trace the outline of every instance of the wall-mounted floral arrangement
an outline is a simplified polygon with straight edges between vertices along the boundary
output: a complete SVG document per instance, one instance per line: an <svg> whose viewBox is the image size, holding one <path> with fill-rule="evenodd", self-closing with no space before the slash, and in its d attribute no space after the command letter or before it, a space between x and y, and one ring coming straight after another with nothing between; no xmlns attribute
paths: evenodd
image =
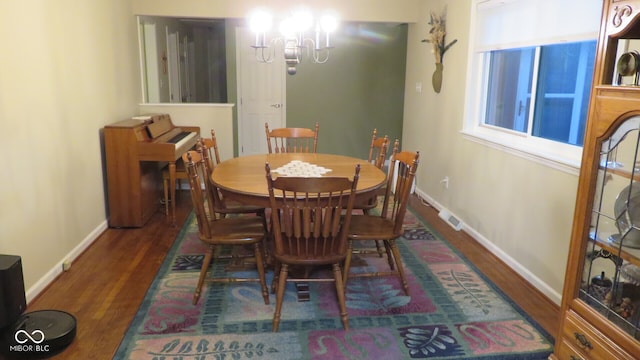
<svg viewBox="0 0 640 360"><path fill-rule="evenodd" d="M431 11L429 25L431 25L428 38L421 41L424 42L432 43L432 52L434 55L436 68L432 77L432 84L435 92L439 93L442 85L443 65L442 63L445 52L453 45L457 42L456 38L447 45L445 40L446 32L446 6L441 15L437 15L434 11Z"/></svg>

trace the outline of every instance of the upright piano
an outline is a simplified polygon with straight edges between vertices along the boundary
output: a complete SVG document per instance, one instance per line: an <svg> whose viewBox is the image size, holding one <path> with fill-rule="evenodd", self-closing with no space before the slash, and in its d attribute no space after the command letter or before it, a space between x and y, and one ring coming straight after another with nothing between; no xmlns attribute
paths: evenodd
<svg viewBox="0 0 640 360"><path fill-rule="evenodd" d="M162 195L162 168L169 166L171 199L175 199L175 175L176 163L184 153L194 147L199 137L200 127L176 127L168 114L158 114L120 121L104 127L104 134L110 227L142 227L158 209ZM171 202L171 223L175 222L175 201Z"/></svg>

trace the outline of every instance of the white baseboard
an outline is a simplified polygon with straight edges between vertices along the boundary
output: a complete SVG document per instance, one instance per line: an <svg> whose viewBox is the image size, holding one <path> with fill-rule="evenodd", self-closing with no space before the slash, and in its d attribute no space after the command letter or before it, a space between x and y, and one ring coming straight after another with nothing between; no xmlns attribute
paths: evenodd
<svg viewBox="0 0 640 360"><path fill-rule="evenodd" d="M63 272L63 264L66 262L72 262L90 246L108 227L108 221L106 220L98 225L91 233L56 264L38 281L26 291L26 300L28 304L38 295L53 281Z"/></svg>
<svg viewBox="0 0 640 360"><path fill-rule="evenodd" d="M495 255L517 273L556 304L560 306L561 300L561 294L556 291L509 255L477 231L469 226L466 222L463 222L462 230L468 234L489 251ZM439 211L444 208L444 207L417 187L415 191L418 196L426 201L437 210Z"/></svg>

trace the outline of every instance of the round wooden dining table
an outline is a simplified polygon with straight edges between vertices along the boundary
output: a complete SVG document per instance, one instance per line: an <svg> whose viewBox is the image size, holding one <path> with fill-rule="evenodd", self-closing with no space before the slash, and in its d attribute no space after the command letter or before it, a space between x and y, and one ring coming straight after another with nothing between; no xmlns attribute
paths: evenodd
<svg viewBox="0 0 640 360"><path fill-rule="evenodd" d="M266 179L265 164L269 163L273 179L279 176L325 176L354 178L356 164L361 166L360 174L356 190L356 203L369 200L373 193L385 183L386 174L375 166L366 160L346 156L316 153L273 153L236 157L222 162L214 168L211 178L215 186L219 188L225 197L250 205L269 207L269 196ZM302 168L305 170L295 170L295 168Z"/></svg>

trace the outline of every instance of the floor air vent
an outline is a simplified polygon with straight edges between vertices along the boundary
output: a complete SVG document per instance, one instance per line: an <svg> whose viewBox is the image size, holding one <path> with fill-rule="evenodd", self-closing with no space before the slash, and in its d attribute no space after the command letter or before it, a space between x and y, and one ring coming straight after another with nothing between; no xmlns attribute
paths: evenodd
<svg viewBox="0 0 640 360"><path fill-rule="evenodd" d="M448 210L443 208L444 209L441 209L438 215L441 218L457 231L459 231L462 227L462 221L455 216Z"/></svg>

